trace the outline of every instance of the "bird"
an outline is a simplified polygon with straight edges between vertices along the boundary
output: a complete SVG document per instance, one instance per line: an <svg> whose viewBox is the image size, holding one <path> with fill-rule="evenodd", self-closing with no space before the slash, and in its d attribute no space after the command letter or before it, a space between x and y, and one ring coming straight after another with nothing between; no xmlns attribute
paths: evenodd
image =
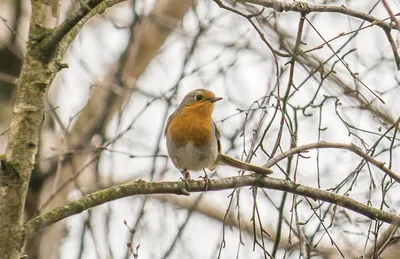
<svg viewBox="0 0 400 259"><path fill-rule="evenodd" d="M197 89L188 93L174 112L169 117L166 123L164 134L166 138L166 144L168 153L171 160L175 167L181 171L184 180L191 179L190 171L204 171L206 177L208 177L205 169L214 170L220 165L225 165L247 171L252 171L264 176L273 173L271 169L264 167L256 166L239 160L222 153L222 149L220 140L221 135L214 122L212 117L212 113L214 109L215 103L224 98L218 97L211 91L204 89Z"/></svg>

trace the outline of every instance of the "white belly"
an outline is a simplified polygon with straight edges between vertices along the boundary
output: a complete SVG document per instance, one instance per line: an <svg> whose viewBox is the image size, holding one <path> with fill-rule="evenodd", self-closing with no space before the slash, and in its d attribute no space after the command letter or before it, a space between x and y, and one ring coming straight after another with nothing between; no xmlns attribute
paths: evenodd
<svg viewBox="0 0 400 259"><path fill-rule="evenodd" d="M213 141L208 145L201 148L194 146L191 142L185 145L175 145L167 141L167 147L170 158L175 166L177 168L181 170L185 169L195 171L199 171L205 168L215 168L214 163L217 157L218 153L217 141Z"/></svg>

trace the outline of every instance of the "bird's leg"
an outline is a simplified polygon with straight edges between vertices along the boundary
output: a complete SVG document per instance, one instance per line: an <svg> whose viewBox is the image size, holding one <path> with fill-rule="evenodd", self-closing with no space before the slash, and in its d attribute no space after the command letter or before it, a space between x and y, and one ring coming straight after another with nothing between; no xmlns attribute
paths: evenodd
<svg viewBox="0 0 400 259"><path fill-rule="evenodd" d="M184 180L192 180L190 172L186 169L182 169L181 171L182 175L183 176L179 179Z"/></svg>
<svg viewBox="0 0 400 259"><path fill-rule="evenodd" d="M204 176L199 176L198 178L205 180L205 181L209 179L208 175L205 169L206 168L203 168Z"/></svg>
<svg viewBox="0 0 400 259"><path fill-rule="evenodd" d="M198 177L202 179L206 182L205 191L209 190L208 189L209 181L210 181L207 173L205 168L203 168L204 176L200 176Z"/></svg>
<svg viewBox="0 0 400 259"><path fill-rule="evenodd" d="M188 185L188 181L192 181L191 175L189 171L186 169L182 169L181 171L182 175L183 176L179 178L184 182L186 187L182 189L182 194L186 195L190 195L191 194L187 191Z"/></svg>
<svg viewBox="0 0 400 259"><path fill-rule="evenodd" d="M185 180L191 180L192 179L191 176L190 172L186 169L184 169L184 171L182 173Z"/></svg>

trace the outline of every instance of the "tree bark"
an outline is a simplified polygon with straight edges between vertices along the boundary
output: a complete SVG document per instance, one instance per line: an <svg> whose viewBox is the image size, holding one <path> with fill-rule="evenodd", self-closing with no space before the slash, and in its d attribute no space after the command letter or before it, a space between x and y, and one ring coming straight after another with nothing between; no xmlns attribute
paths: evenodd
<svg viewBox="0 0 400 259"><path fill-rule="evenodd" d="M5 156L1 156L0 185L0 237L0 252L2 258L13 259L19 258L25 243L25 239L22 226L23 222L24 208L28 184L38 148L41 130L45 113L45 94L53 78L60 68L49 53L42 53L38 48L41 39L47 36L56 25L56 20L59 1L32 1L32 14L30 22L29 36L27 52L19 80L17 97L14 107L8 143Z"/></svg>

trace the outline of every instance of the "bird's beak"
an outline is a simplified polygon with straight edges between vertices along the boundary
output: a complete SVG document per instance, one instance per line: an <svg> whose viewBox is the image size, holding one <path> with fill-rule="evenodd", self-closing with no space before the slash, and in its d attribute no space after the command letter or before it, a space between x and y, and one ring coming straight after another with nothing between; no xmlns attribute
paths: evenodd
<svg viewBox="0 0 400 259"><path fill-rule="evenodd" d="M210 99L210 102L214 103L223 99L222 97L215 97L217 98Z"/></svg>

